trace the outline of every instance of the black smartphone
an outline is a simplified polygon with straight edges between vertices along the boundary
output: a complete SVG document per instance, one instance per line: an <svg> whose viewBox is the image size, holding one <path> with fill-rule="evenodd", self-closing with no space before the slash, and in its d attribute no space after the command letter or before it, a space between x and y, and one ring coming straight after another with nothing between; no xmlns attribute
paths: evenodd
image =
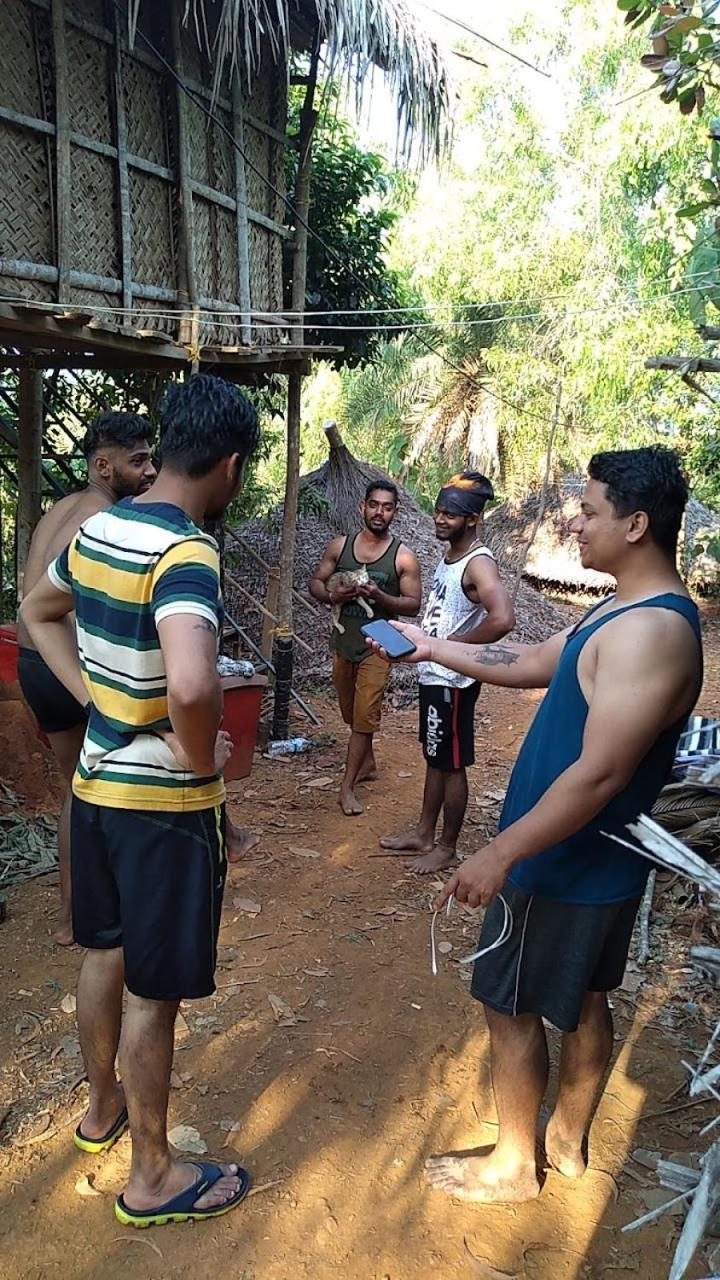
<svg viewBox="0 0 720 1280"><path fill-rule="evenodd" d="M382 646L390 659L397 659L415 652L416 646L389 623L384 620L377 620L360 626L363 634Z"/></svg>

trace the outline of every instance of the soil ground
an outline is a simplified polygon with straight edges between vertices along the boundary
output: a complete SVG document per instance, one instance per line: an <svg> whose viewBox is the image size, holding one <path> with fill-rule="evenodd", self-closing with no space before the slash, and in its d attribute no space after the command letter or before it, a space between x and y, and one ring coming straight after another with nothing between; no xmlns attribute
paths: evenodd
<svg viewBox="0 0 720 1280"><path fill-rule="evenodd" d="M8 892L8 919L0 928L0 1255L7 1280L117 1280L121 1277L231 1277L235 1280L417 1280L430 1274L448 1280L474 1275L567 1280L577 1277L664 1278L682 1219L668 1215L630 1235L620 1228L666 1198L652 1172L630 1156L640 1148L682 1159L703 1147L696 1134L714 1112L705 1102L688 1103L682 1061L704 1042L717 999L687 968L688 943L699 913L667 895L654 923L652 963L642 972L631 962L624 986L613 998L618 1053L591 1133L589 1172L577 1183L548 1172L539 1200L523 1207L481 1208L461 1204L425 1187L421 1164L430 1154L492 1145L495 1117L489 1080L487 1036L481 1012L468 996L469 972L455 961L473 948L479 926L476 914L457 908L439 935L452 944L435 979L430 972L429 931L432 884L409 873L400 858L373 857L379 836L410 822L418 811L423 772L413 710L389 711L377 746L381 777L363 788L364 816L344 819L336 800L345 733L328 698L314 700L338 741L324 753L279 760L256 759L251 777L231 787L231 815L263 833L262 843L245 865L232 869L223 912L217 994L184 1006L178 1029L169 1126L192 1125L212 1154L248 1163L257 1192L238 1210L214 1222L136 1232L115 1222L111 1205L129 1170L129 1137L103 1157L82 1156L69 1141L86 1097L74 1018L61 1004L75 988L81 952L56 948L49 939L57 908L54 876L27 882ZM478 753L463 844L471 852L492 829L511 763L537 700L536 695L485 689L479 705ZM4 703L0 731L5 778L27 797L27 809L52 812L58 797L50 760L21 722L19 704ZM720 626L707 628L708 673L702 707L716 713L720 690ZM692 1280L710 1273L701 1255L687 1274ZM554 1065L559 1036L549 1031Z"/></svg>

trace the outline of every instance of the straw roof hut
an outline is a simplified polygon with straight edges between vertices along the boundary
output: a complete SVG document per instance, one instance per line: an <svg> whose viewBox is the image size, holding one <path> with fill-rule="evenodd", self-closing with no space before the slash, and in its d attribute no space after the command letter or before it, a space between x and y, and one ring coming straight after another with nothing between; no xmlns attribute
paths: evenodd
<svg viewBox="0 0 720 1280"><path fill-rule="evenodd" d="M549 487L542 522L530 547L523 569L523 577L530 582L580 594L601 595L614 588L614 580L609 576L584 567L581 562L576 540L568 531L568 524L577 514L585 477L578 473L567 475ZM503 504L492 511L486 521L488 540L495 552L517 570L541 506L542 494L534 491L521 501ZM720 516L692 497L688 503L680 547L680 559L690 585L700 590L707 590L720 582L720 566L709 556L693 559L693 546L707 533L720 534Z"/></svg>

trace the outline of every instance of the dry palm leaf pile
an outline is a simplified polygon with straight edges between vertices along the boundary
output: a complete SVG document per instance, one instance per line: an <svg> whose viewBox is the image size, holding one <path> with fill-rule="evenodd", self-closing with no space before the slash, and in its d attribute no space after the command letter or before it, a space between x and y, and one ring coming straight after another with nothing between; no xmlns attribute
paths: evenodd
<svg viewBox="0 0 720 1280"><path fill-rule="evenodd" d="M328 542L339 534L358 531L362 524L358 509L370 480L388 480L387 474L373 464L359 460L346 448L336 430L330 430L331 443L328 460L318 469L300 478L300 502L295 547L294 588L313 604L306 585ZM400 499L399 511L392 529L420 558L425 595L443 549L436 539L432 517L421 509L408 489L398 484ZM296 681L328 676L330 669L328 643L330 624L329 610L317 604L312 612L295 603L294 620L297 635L311 647L309 653L298 645L295 650ZM568 624L568 616L529 585L522 584L516 603L517 625L513 638L529 642L538 641ZM271 510L266 517L249 521L236 531L270 566L278 563L282 509L281 505ZM228 538L225 546L231 571L256 601L265 604L268 577L254 558ZM232 616L239 618L257 643L262 627L262 616L228 583L226 587L226 604ZM401 690L413 687L416 678L412 668L399 666L394 669L392 687ZM500 559L500 568L510 589L513 585L512 569Z"/></svg>
<svg viewBox="0 0 720 1280"><path fill-rule="evenodd" d="M663 790L653 810L652 817L664 828L710 862L716 862L720 856L720 723L698 716L691 718L681 739L672 780Z"/></svg>

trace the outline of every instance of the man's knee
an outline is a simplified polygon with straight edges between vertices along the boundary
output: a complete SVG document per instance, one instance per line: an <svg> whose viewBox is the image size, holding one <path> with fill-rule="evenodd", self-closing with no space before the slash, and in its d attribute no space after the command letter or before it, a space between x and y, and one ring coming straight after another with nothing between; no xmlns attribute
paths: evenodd
<svg viewBox="0 0 720 1280"><path fill-rule="evenodd" d="M541 1026L541 1018L537 1015L530 1013L514 1015L503 1013L484 1003L483 1007L491 1036L494 1040L503 1042L512 1040L519 1041L534 1037Z"/></svg>

